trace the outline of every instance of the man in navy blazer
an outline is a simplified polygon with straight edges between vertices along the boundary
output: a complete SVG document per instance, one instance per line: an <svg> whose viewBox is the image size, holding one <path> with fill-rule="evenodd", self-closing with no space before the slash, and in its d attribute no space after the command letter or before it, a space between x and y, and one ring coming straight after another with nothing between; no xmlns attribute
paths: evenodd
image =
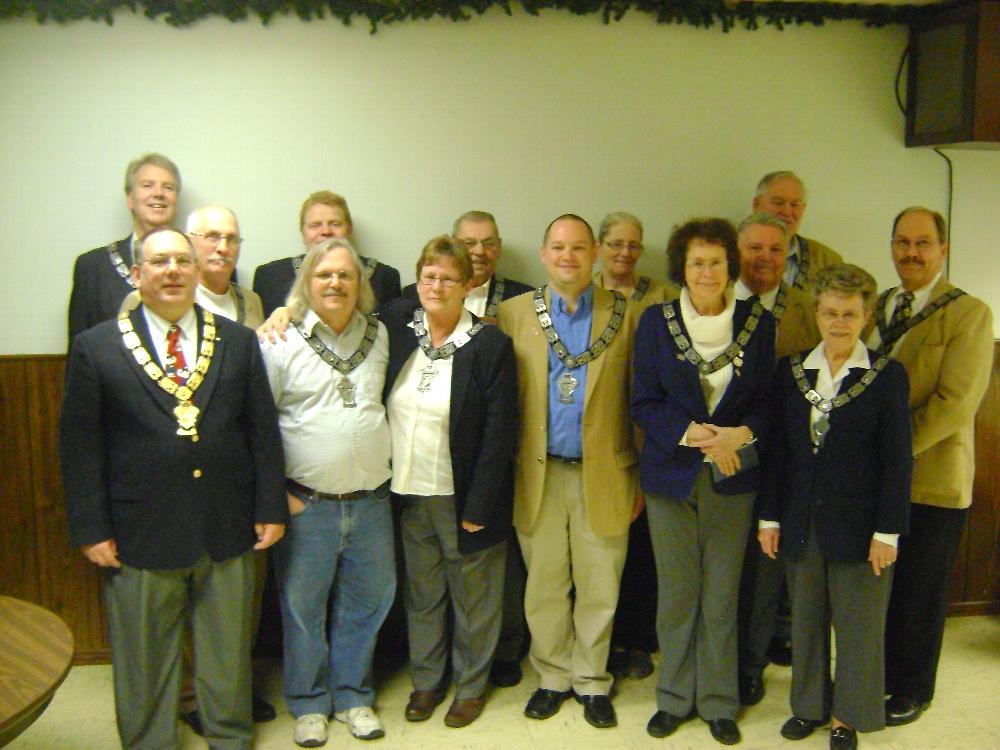
<svg viewBox="0 0 1000 750"><path fill-rule="evenodd" d="M325 190L313 193L304 202L300 210L300 230L305 250L322 241L332 239L352 239L353 223L346 200L338 194ZM265 315L270 316L275 309L284 306L305 252L296 256L283 258L263 264L256 269L253 281L253 290L261 297ZM378 307L399 297L401 292L399 271L371 257L362 257Z"/></svg>
<svg viewBox="0 0 1000 750"><path fill-rule="evenodd" d="M125 183L126 205L133 216L133 233L120 240L84 253L76 259L68 314L69 342L80 332L117 316L122 302L135 288L130 271L132 264L134 246L153 228L170 224L174 218L177 200L181 187L181 179L176 164L161 154L149 153L129 163L126 170Z"/></svg>
<svg viewBox="0 0 1000 750"><path fill-rule="evenodd" d="M71 348L61 422L60 447L70 539L94 563L107 569L105 592L110 627L118 730L124 748L176 747L181 645L185 616L190 611L194 643L195 679L206 737L213 748L250 748L253 740L250 697L250 617L254 583L253 550L268 548L282 536L287 518L281 445L276 414L254 332L193 305L198 276L193 247L185 235L167 227L155 228L138 246L131 276L144 298L141 307L78 335Z"/></svg>

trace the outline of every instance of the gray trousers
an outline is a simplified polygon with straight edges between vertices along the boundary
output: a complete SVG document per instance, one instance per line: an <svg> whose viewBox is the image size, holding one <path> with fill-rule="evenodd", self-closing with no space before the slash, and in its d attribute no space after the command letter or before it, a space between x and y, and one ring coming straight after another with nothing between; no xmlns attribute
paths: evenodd
<svg viewBox="0 0 1000 750"><path fill-rule="evenodd" d="M406 571L405 593L412 679L415 690L443 689L448 663L448 636L451 631L451 661L457 701L484 696L491 661L499 638L507 546L502 543L468 555L461 554L458 548L454 496L421 497L403 496L404 506L401 517L401 533ZM449 597L454 617L454 628L448 628Z"/></svg>
<svg viewBox="0 0 1000 750"><path fill-rule="evenodd" d="M811 525L803 560L787 561L792 608L793 661L792 665L791 710L796 717L813 720L824 720L830 716L832 691L832 716L862 733L884 729L884 631L892 578L892 567L884 569L879 577L874 574L868 562L837 562L824 560L819 550L814 529ZM836 689L831 685L830 634L831 621L836 635Z"/></svg>
<svg viewBox="0 0 1000 750"><path fill-rule="evenodd" d="M694 707L702 719L735 719L739 708L737 669L737 598L747 536L752 516L754 494L720 495L713 488L710 470L707 465L700 469L691 493L686 499L647 494L647 508L658 578L657 633L661 653L657 689L657 708L678 716L687 716Z"/></svg>
<svg viewBox="0 0 1000 750"><path fill-rule="evenodd" d="M194 679L196 698L209 747L215 750L242 750L252 747L250 628L254 583L254 551L217 563L203 555L193 567L173 570L143 570L123 565L120 570L110 570L104 587L110 630L116 712L119 734L124 750L175 750L178 746L177 716L181 682L181 655L185 619L190 611L195 670Z"/></svg>

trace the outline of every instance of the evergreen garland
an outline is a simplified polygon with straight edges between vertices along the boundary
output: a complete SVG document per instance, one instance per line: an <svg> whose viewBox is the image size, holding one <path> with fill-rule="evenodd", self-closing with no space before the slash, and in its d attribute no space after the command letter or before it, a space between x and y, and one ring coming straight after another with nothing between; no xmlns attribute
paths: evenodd
<svg viewBox="0 0 1000 750"><path fill-rule="evenodd" d="M349 26L355 18L367 19L373 34L381 24L440 17L463 22L496 6L512 16L511 0L0 0L0 19L34 16L41 23L51 20L61 23L85 19L113 24L114 13L123 10L142 13L152 20L161 18L168 24L179 27L188 26L206 17L221 16L235 23L255 14L266 25L274 16L294 14L306 21L325 18L328 14ZM538 16L541 10L563 10L579 15L600 15L605 24L620 20L630 11L651 14L658 23L683 24L706 28L718 25L724 33L739 25L752 30L764 25L782 29L788 25L823 25L826 20L859 20L871 28L895 24L911 24L942 10L942 5L896 5L817 1L729 2L722 0L521 0L520 4L529 14Z"/></svg>

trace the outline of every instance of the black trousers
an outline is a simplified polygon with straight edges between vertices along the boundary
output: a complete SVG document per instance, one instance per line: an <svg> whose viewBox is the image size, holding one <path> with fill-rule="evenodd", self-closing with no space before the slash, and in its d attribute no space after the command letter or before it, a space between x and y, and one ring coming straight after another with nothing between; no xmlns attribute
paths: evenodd
<svg viewBox="0 0 1000 750"><path fill-rule="evenodd" d="M628 534L628 548L614 621L611 641L613 645L628 649L637 649L651 653L658 650L656 631L657 583L655 562L649 529L647 512L645 508L631 525Z"/></svg>
<svg viewBox="0 0 1000 750"><path fill-rule="evenodd" d="M887 694L929 703L933 698L948 602L948 589L969 509L949 509L917 504L911 506L910 531L900 542L886 624L885 669Z"/></svg>

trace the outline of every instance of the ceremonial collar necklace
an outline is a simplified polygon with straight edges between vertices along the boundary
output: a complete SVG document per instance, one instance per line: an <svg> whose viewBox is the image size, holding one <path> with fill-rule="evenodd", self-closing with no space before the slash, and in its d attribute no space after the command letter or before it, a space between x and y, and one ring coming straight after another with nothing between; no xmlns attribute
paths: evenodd
<svg viewBox="0 0 1000 750"><path fill-rule="evenodd" d="M809 284L810 251L809 250L808 241L801 237L798 237L798 249L799 251L798 270L792 286L801 290L805 290Z"/></svg>
<svg viewBox="0 0 1000 750"><path fill-rule="evenodd" d="M609 290L614 296L614 304L611 317L606 328L594 343L580 354L575 356L571 355L565 345L560 339L552 322L544 297L545 286L534 290L533 298L536 315L552 351L567 369L557 380L560 395L559 402L563 404L574 404L574 394L580 382L570 371L588 363L604 352L611 343L620 328L627 305L625 297L619 291Z"/></svg>
<svg viewBox="0 0 1000 750"><path fill-rule="evenodd" d="M891 288L884 291L879 297L876 307L876 323L880 336L879 354L890 351L896 342L911 329L937 311L966 293L962 289L954 288L936 298L924 306L919 313L912 315L905 320L900 321L890 327L885 316L885 309L889 299L896 288Z"/></svg>
<svg viewBox="0 0 1000 750"><path fill-rule="evenodd" d="M378 320L372 315L365 315L366 327L361 341L357 350L347 358L341 358L321 341L318 337L307 331L301 321L293 321L294 327L304 340L324 362L341 374L341 379L337 386L337 390L346 408L356 408L357 385L350 380L349 374L364 362L374 345L378 332Z"/></svg>
<svg viewBox="0 0 1000 750"><path fill-rule="evenodd" d="M503 294L505 286L505 279L499 275L493 275L493 292L490 296L484 312L484 317L496 319L498 307L503 299Z"/></svg>
<svg viewBox="0 0 1000 750"><path fill-rule="evenodd" d="M640 276L638 281L631 295L631 299L635 301L640 301L649 290L651 283L651 278L644 276Z"/></svg>
<svg viewBox="0 0 1000 750"><path fill-rule="evenodd" d="M464 346L478 333L486 326L481 319L467 331L441 346L436 348L431 345L429 332L425 320L425 312L423 308L418 308L414 311L413 320L413 326L418 344L425 355L431 361L420 371L421 379L416 389L423 394L428 391L434 377L438 372L435 366L435 360L450 358L459 349Z"/></svg>
<svg viewBox="0 0 1000 750"><path fill-rule="evenodd" d="M202 383L210 365L213 354L216 330L214 316L210 311L202 309L203 320L202 337L198 357L193 371L182 386L168 377L145 348L134 329L127 310L118 316L118 327L122 335L123 343L149 378L155 382L162 390L176 398L177 404L172 411L178 423L177 435L190 436L193 442L198 441L197 424L201 412L191 399Z"/></svg>
<svg viewBox="0 0 1000 750"><path fill-rule="evenodd" d="M881 354L872 367L861 376L860 381L851 386L845 393L840 393L832 399L825 399L808 383L800 354L796 353L790 357L792 375L800 391L808 402L822 413L812 426L811 436L814 445L813 452L817 452L830 428L829 415L832 410L848 403L862 394L889 362L889 356Z"/></svg>
<svg viewBox="0 0 1000 750"><path fill-rule="evenodd" d="M123 259L117 249L115 243L111 243L106 248L110 260L115 270L119 275L123 279L134 289L138 288L131 277L129 268L125 264Z"/></svg>
<svg viewBox="0 0 1000 750"><path fill-rule="evenodd" d="M740 368L743 364L743 348L749 340L757 326L764 309L760 301L755 301L743 328L724 351L710 361L705 361L702 357L692 346L689 339L683 332L673 303L663 303L662 308L669 332L682 356L698 368L699 374L704 377L721 369L731 363Z"/></svg>

